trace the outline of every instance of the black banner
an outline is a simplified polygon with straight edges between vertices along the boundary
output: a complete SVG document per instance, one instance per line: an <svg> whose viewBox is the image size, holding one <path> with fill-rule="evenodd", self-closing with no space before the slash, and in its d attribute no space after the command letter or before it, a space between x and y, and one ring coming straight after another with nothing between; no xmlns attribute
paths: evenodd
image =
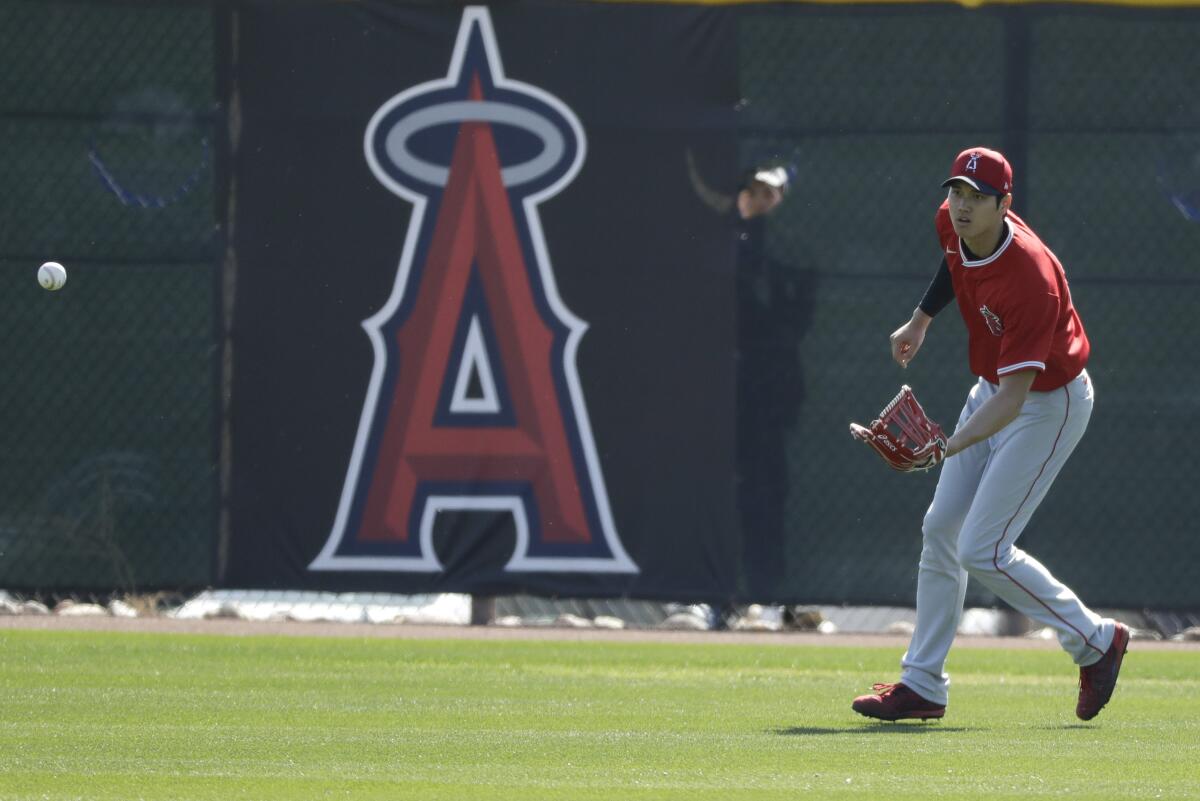
<svg viewBox="0 0 1200 801"><path fill-rule="evenodd" d="M238 10L234 84L240 104L240 132L234 144L236 285L229 554L222 581L225 586L607 595L716 600L737 592L739 553L735 469L736 230L718 198L733 194L741 168L732 116L737 102L736 29L728 9L605 6L473 8L249 4Z"/></svg>

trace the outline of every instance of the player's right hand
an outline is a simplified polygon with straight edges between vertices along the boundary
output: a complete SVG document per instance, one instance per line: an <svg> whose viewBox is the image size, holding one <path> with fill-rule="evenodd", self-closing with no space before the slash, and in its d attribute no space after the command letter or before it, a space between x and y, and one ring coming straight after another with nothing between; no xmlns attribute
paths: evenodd
<svg viewBox="0 0 1200 801"><path fill-rule="evenodd" d="M903 325L890 335L892 357L902 368L906 368L908 364L916 355L923 342L928 324L927 321L919 321L914 318Z"/></svg>

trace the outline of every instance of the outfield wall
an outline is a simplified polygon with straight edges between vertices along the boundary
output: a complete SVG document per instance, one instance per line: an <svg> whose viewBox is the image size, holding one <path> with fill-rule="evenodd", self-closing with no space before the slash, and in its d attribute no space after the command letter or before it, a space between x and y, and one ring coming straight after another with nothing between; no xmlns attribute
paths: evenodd
<svg viewBox="0 0 1200 801"><path fill-rule="evenodd" d="M1200 405L1191 352L1200 246L1200 8L1093 5L507 3L486 13L423 3L85 3L0 1L0 260L9 382L0 470L0 588L48 591L248 587L906 605L912 603L922 515L935 477L892 475L844 433L908 382L934 417L952 424L969 386L962 324L952 308L939 317L918 361L903 373L888 361L887 335L907 317L939 263L931 219L951 156L972 143L1003 148L1015 166L1015 206L1061 257L1092 340L1097 403L1090 430L1021 542L1094 606L1198 608L1185 421ZM727 206L744 168L763 158L795 165L797 188L766 224L758 257L738 266L738 234ZM68 265L68 287L48 295L32 274L49 257ZM971 603L994 600L972 585Z"/></svg>

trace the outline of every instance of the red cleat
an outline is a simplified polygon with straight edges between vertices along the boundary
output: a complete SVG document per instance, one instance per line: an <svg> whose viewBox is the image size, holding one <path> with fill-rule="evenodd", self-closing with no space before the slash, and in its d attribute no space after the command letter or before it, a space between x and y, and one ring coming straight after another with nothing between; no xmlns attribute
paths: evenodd
<svg viewBox="0 0 1200 801"><path fill-rule="evenodd" d="M1087 721L1095 717L1109 701L1115 688L1118 676L1128 644L1130 633L1128 627L1121 623L1117 623L1112 643L1100 660L1091 665L1080 668L1079 684L1080 688L1076 711L1077 718Z"/></svg>
<svg viewBox="0 0 1200 801"><path fill-rule="evenodd" d="M888 684L877 683L873 686L874 694L857 697L852 704L853 710L864 716L886 721L893 721L905 719L941 719L945 713L945 706L926 700L902 683Z"/></svg>

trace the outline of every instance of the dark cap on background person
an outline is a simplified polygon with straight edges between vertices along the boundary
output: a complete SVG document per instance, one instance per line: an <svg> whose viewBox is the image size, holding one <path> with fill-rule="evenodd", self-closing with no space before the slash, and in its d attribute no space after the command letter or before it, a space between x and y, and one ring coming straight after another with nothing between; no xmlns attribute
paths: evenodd
<svg viewBox="0 0 1200 801"><path fill-rule="evenodd" d="M956 157L951 168L951 176L942 183L943 189L956 181L962 181L983 194L1001 196L1009 194L1012 190L1012 168L1006 158L998 151L977 147L965 150Z"/></svg>

